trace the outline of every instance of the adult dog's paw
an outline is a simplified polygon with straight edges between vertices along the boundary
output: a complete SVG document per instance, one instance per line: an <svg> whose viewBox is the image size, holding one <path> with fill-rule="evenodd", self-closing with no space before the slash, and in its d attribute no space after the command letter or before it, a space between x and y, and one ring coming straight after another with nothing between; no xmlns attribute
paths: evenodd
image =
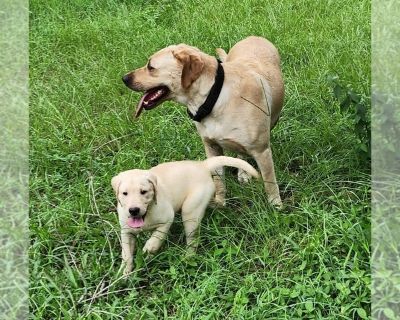
<svg viewBox="0 0 400 320"><path fill-rule="evenodd" d="M215 198L211 199L210 204L209 202L209 207L214 208L218 208L225 207L226 205L226 201L224 196L216 196Z"/></svg>
<svg viewBox="0 0 400 320"><path fill-rule="evenodd" d="M245 171L241 169L239 169L238 172L238 181L243 184L249 183L251 179L251 175L249 174Z"/></svg>
<svg viewBox="0 0 400 320"><path fill-rule="evenodd" d="M279 195L274 197L269 197L269 201L274 207L275 208L279 210L280 210L284 207L283 206L280 196Z"/></svg>
<svg viewBox="0 0 400 320"><path fill-rule="evenodd" d="M122 266L124 267L123 274L124 278L127 278L130 274L132 271L133 266L132 263L123 263Z"/></svg>

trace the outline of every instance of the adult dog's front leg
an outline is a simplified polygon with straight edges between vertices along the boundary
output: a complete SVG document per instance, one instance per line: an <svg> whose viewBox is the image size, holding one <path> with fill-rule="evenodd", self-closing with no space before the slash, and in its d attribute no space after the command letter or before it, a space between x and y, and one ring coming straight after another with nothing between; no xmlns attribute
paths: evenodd
<svg viewBox="0 0 400 320"><path fill-rule="evenodd" d="M124 270L124 275L126 276L132 271L133 263L133 254L134 252L136 239L135 238L131 233L126 232L122 232L121 235L122 258L123 262Z"/></svg>
<svg viewBox="0 0 400 320"><path fill-rule="evenodd" d="M169 230L172 223L173 222L169 222L164 224L160 226L154 231L149 239L148 239L143 248L143 253L153 254L157 252L161 246L167 235Z"/></svg>
<svg viewBox="0 0 400 320"><path fill-rule="evenodd" d="M272 152L269 147L262 152L257 153L253 153L252 156L254 157L261 172L269 202L278 208L282 208L282 203L279 192L279 188L277 184L272 156Z"/></svg>
<svg viewBox="0 0 400 320"><path fill-rule="evenodd" d="M215 170L215 174L213 175L213 179L215 186L216 190L215 193L214 204L218 206L225 206L225 197L226 191L224 183L224 168L222 167L220 168ZM218 156L222 156L223 154L223 150L219 145L208 142L204 140L203 141L207 158Z"/></svg>

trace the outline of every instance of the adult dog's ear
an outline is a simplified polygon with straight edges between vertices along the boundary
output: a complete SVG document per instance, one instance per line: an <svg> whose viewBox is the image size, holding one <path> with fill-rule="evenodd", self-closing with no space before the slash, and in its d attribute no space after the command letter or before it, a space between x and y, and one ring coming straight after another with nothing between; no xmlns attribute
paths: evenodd
<svg viewBox="0 0 400 320"><path fill-rule="evenodd" d="M153 200L154 199L155 204L157 204L157 179L156 175L152 174L154 173L149 173L148 180L152 185L153 189L154 196Z"/></svg>
<svg viewBox="0 0 400 320"><path fill-rule="evenodd" d="M182 49L171 52L174 56L183 66L181 80L182 87L185 89L189 88L193 82L199 78L204 67L204 62L202 59L200 54L194 50Z"/></svg>

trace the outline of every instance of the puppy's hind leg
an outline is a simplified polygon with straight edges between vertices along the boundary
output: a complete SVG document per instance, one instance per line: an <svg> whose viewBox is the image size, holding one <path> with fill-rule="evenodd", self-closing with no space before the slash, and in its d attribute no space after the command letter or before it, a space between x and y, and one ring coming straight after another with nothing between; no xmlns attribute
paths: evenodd
<svg viewBox="0 0 400 320"><path fill-rule="evenodd" d="M211 181L209 186L203 186L202 190L194 190L191 194L186 200L182 208L182 218L184 226L185 233L187 246L187 255L191 255L194 254L198 246L198 234L199 226L203 218L208 204L211 199L214 192L214 187Z"/></svg>

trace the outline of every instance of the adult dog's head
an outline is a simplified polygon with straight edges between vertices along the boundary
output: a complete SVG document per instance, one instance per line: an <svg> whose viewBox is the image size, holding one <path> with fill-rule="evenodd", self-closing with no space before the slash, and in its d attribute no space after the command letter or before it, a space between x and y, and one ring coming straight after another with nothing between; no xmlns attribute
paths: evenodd
<svg viewBox="0 0 400 320"><path fill-rule="evenodd" d="M157 197L156 193L157 187L157 179L154 174L146 170L140 170L136 169L122 172L116 176L112 178L111 183L116 195L118 203L118 209L119 219L123 224L128 226L131 228L139 228L143 226L149 207L153 202L157 203Z"/></svg>
<svg viewBox="0 0 400 320"><path fill-rule="evenodd" d="M145 92L140 100L138 106L136 113L137 118L144 109L149 110L154 108L166 100L174 100L183 104L187 104L194 92L199 90L199 88L193 88L196 81L204 74L208 74L206 66L206 60L209 56L203 53L199 49L184 44L180 44L167 47L157 52L151 56L145 66L130 72L121 79L131 90Z"/></svg>

